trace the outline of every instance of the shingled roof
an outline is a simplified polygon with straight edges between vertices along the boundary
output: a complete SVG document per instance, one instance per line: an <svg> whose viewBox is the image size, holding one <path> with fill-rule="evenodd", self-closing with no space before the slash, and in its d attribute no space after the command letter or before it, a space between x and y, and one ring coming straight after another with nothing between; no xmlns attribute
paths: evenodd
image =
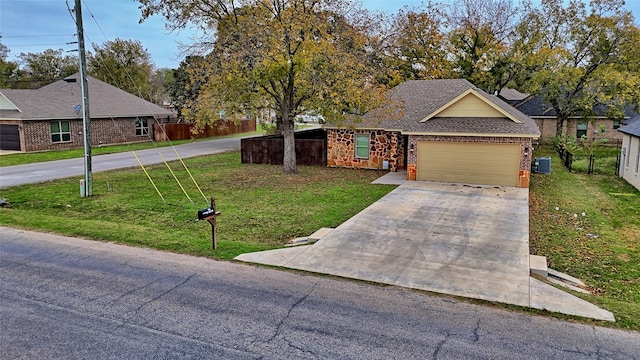
<svg viewBox="0 0 640 360"><path fill-rule="evenodd" d="M11 109L4 106L0 111L0 119L26 120L75 119L82 116L80 106L82 99L79 74L75 74L66 78L37 89L30 90L6 89L0 89L0 93L15 106ZM129 93L92 77L88 77L89 101L90 117L95 118L146 117L148 116L165 117L174 115L171 111Z"/></svg>
<svg viewBox="0 0 640 360"><path fill-rule="evenodd" d="M384 109L373 111L364 115L361 122L349 124L348 126L363 129L382 129L414 134L456 134L474 136L484 135L491 136L504 136L539 137L540 133L537 126L533 120L504 101L496 96L488 94L464 79L441 80L413 80L405 82L392 89L389 98L402 109L400 119L394 120L387 119L390 112ZM505 115L504 117L438 117L438 111L466 93L471 93L480 98ZM326 124L326 128L338 127L338 124Z"/></svg>
<svg viewBox="0 0 640 360"><path fill-rule="evenodd" d="M631 119L628 123L628 125L623 126L618 129L620 132L638 137L640 137L640 115L637 115L637 116Z"/></svg>
<svg viewBox="0 0 640 360"><path fill-rule="evenodd" d="M545 103L541 95L531 95L526 98L518 102L510 102L517 109L530 117L541 118L555 118L557 117L555 109L550 105ZM606 117L607 108L603 105L596 105L593 109L596 117ZM632 105L624 107L624 116L627 118L634 116L636 114ZM582 118L582 115L578 114L577 113L576 118Z"/></svg>

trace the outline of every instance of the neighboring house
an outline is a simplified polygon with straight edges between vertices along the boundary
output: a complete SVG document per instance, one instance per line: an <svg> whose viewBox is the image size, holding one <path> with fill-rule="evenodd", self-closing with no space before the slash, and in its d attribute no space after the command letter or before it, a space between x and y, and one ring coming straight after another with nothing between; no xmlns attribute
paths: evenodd
<svg viewBox="0 0 640 360"><path fill-rule="evenodd" d="M541 135L534 121L499 98L486 93L466 80L452 80L415 80L402 83L391 91L390 97L402 110L399 119L391 120L387 111L381 110L371 112L362 117L362 121L343 127L336 124L326 124L322 127L327 130L327 166L339 167L400 170L406 168L408 180L419 180L489 185L529 187L532 141Z"/></svg>
<svg viewBox="0 0 640 360"><path fill-rule="evenodd" d="M499 94L502 98L521 112L534 119L541 132L540 142L550 142L556 137L557 119L556 113L553 107L546 105L543 101L541 95L528 95L516 92L511 89L505 89ZM567 119L563 125L563 132L580 139L584 134L588 139L592 139L600 132L601 125L605 125L605 133L597 135L601 138L605 138L613 142L619 142L622 138L621 134L616 130L620 127L623 120L635 115L631 107L625 108L625 118L619 120L611 119L604 115L605 111L604 107L598 107L594 108L596 115L593 119L587 119L581 116L577 116Z"/></svg>
<svg viewBox="0 0 640 360"><path fill-rule="evenodd" d="M628 124L618 129L622 136L622 155L620 163L619 175L635 187L640 190L640 114L633 119L626 122Z"/></svg>
<svg viewBox="0 0 640 360"><path fill-rule="evenodd" d="M82 97L79 76L75 74L64 79L34 90L11 89L0 89L0 149L5 150L32 151L83 147ZM151 140L152 124L170 122L175 116L173 112L94 78L88 76L89 106L91 121L91 139L92 145L145 141Z"/></svg>

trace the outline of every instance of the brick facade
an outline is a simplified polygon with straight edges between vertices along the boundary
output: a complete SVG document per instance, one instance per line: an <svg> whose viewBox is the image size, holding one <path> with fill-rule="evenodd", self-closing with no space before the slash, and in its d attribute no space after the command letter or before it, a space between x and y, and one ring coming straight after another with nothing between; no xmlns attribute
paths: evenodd
<svg viewBox="0 0 640 360"><path fill-rule="evenodd" d="M390 132L382 130L361 130L339 129L327 129L327 166L332 167L361 168L370 169L383 169L384 160L388 162L389 170L394 172L405 168L404 159L405 154L403 136L398 132ZM368 158L357 158L355 152L355 139L358 134L364 134L369 135L369 154Z"/></svg>
<svg viewBox="0 0 640 360"><path fill-rule="evenodd" d="M70 119L70 129L71 141L65 142L52 142L51 133L50 120L31 120L21 122L21 140L22 150L26 152L44 150L51 150L84 147L83 128L82 119ZM92 119L90 124L91 128L91 140L92 146L132 142L151 141L150 137L146 135L142 136L136 136L135 118L120 118L118 119ZM150 134L152 130L153 118L149 118L148 122Z"/></svg>
<svg viewBox="0 0 640 360"><path fill-rule="evenodd" d="M598 135L599 138L605 138L612 142L621 142L622 136L620 132L613 128L614 122L613 120L605 119L600 119L595 121L591 121L578 119L567 119L563 126L563 131L568 135L576 137L577 132L577 124L584 121L588 123L587 132L587 139L593 139L595 135L594 131L599 131L601 125L604 125L606 129L604 134ZM556 136L556 127L557 121L555 118L549 119L534 118L535 121L541 133L539 141L542 143L551 143Z"/></svg>
<svg viewBox="0 0 640 360"><path fill-rule="evenodd" d="M532 138L494 137L476 137L454 136L417 136L413 135L409 137L408 145L409 149L416 149L413 151L409 151L407 158L407 179L415 182L417 175L417 156L418 142L422 141L447 142L482 143L519 143L521 146L519 181L518 186L524 188L529 188L531 162L532 160Z"/></svg>

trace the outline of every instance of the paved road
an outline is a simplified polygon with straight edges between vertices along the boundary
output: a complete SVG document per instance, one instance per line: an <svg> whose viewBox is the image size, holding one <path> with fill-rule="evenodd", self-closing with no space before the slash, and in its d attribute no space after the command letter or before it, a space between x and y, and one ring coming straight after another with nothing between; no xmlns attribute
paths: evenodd
<svg viewBox="0 0 640 360"><path fill-rule="evenodd" d="M84 172L84 158L71 159L23 165L4 167L0 167L0 189L18 185L41 182L75 176L82 176ZM240 149L240 138L226 138L197 142L175 146L176 151L170 147L136 151L136 155L144 165L163 163L162 157L158 154L161 152L165 159L169 161L178 159L176 152L183 158L205 155ZM98 172L130 167L135 167L139 165L132 152L101 155L92 157L92 172Z"/></svg>
<svg viewBox="0 0 640 360"><path fill-rule="evenodd" d="M452 359L638 359L640 355L640 334L568 322L474 305L395 287L385 287L325 277L307 275L259 267L50 235L0 228L0 359L45 359L53 358L80 359Z"/></svg>

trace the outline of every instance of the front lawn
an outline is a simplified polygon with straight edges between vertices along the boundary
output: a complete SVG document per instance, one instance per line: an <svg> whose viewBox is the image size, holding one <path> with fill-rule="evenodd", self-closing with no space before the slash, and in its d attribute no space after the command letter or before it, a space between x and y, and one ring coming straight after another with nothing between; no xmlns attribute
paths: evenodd
<svg viewBox="0 0 640 360"><path fill-rule="evenodd" d="M259 165L243 165L237 152L184 160L206 197L201 195L179 162L170 163L174 172L195 204L191 203L165 165L146 167L165 200L165 204L140 168L94 174L93 198L79 198L79 177L35 185L27 185L0 190L0 197L8 200L14 208L0 210L0 223L4 225L142 246L222 259L231 259L238 254L280 247L292 238L309 235L322 227L335 227L391 191L393 186L370 185L371 181L385 173L376 171L299 167L299 175L284 175L281 166ZM217 209L223 213L218 219L218 251L211 251L211 228L208 222L195 222L197 211L206 208L210 196L215 196Z"/></svg>
<svg viewBox="0 0 640 360"><path fill-rule="evenodd" d="M570 173L565 169L552 147L541 147L534 156L552 156L552 175L532 174L530 193L530 243L531 253L546 256L550 268L578 277L588 284L593 295L577 295L613 312L619 326L640 331L640 192L615 175L590 175Z"/></svg>

